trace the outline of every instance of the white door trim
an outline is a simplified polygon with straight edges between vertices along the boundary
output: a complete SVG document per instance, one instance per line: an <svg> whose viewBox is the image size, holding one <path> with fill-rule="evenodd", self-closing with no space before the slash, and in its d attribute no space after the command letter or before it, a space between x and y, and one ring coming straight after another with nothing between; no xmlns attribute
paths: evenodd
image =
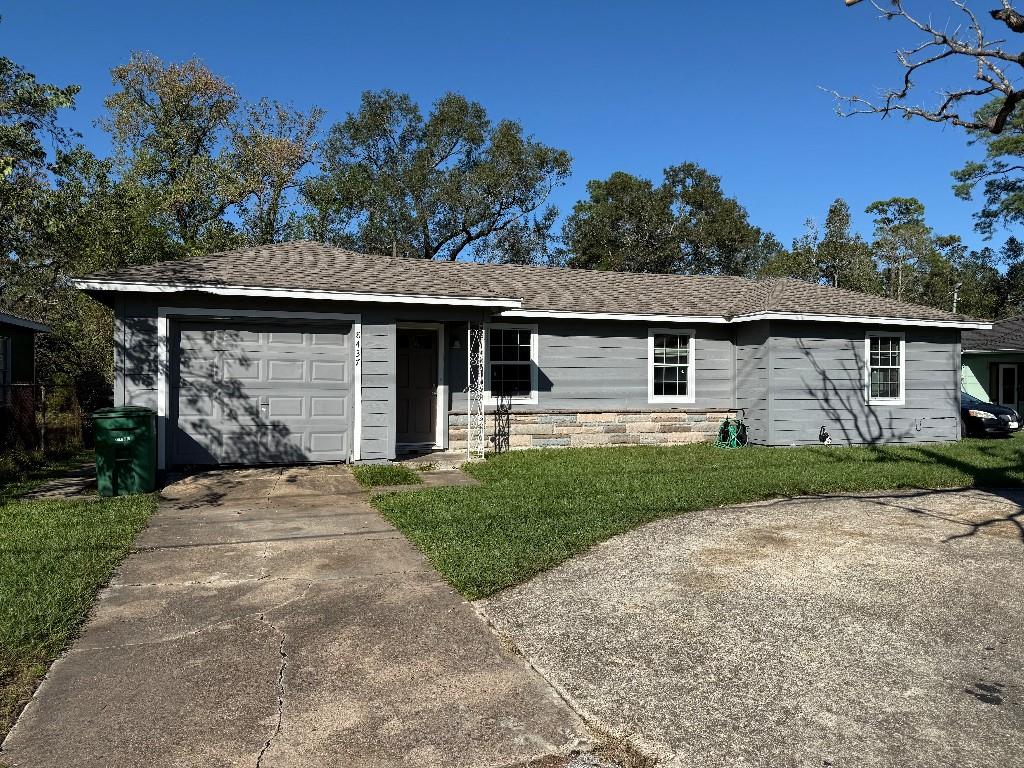
<svg viewBox="0 0 1024 768"><path fill-rule="evenodd" d="M171 426L167 422L170 412L170 355L169 328L171 319L180 318L296 320L338 321L352 324L353 339L353 409L351 461L358 461L360 457L361 425L361 314L231 309L188 307L158 307L157 312L157 438L158 470L167 469L167 439L171 432Z"/></svg>
<svg viewBox="0 0 1024 768"><path fill-rule="evenodd" d="M448 387L445 369L446 359L446 354L444 334L444 323L436 322L396 322L396 357L397 355L397 331L401 329L418 329L435 330L437 334L437 347L438 351L436 393L437 405L436 423L434 448L443 450L447 431L447 417ZM395 443L403 446L411 444ZM397 381L396 383L396 397L397 395Z"/></svg>

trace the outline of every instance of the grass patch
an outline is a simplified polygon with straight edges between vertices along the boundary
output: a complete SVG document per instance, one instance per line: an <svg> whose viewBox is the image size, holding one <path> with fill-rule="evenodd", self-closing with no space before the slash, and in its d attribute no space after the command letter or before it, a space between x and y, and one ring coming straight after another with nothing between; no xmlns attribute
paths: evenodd
<svg viewBox="0 0 1024 768"><path fill-rule="evenodd" d="M157 504L153 496L130 496L88 501L13 501L7 487L1 489L7 500L0 502L0 681L0 738L6 733L50 663L73 638L90 607L98 589L108 581L115 566L125 557L134 539Z"/></svg>
<svg viewBox="0 0 1024 768"><path fill-rule="evenodd" d="M379 465L357 465L352 468L353 473L362 487L370 487L419 484L423 481L418 473L404 466L392 464L383 464Z"/></svg>
<svg viewBox="0 0 1024 768"><path fill-rule="evenodd" d="M483 484L475 487L445 487L375 496L373 504L411 539L455 588L472 600L523 581L609 537L651 521L689 511L777 497L874 490L975 486L1002 487L1024 485L1024 434L1009 440L964 440L958 443L913 446L762 448L723 451L709 444L657 447L534 450L508 453L465 468Z"/></svg>

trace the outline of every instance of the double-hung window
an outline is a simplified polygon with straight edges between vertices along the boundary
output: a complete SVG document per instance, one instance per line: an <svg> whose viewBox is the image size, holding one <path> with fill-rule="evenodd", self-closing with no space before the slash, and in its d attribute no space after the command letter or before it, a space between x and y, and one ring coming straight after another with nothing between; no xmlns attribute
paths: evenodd
<svg viewBox="0 0 1024 768"><path fill-rule="evenodd" d="M865 384L868 404L880 404L903 405L905 397L905 335L901 332L867 332L865 347L866 367Z"/></svg>
<svg viewBox="0 0 1024 768"><path fill-rule="evenodd" d="M648 401L652 403L693 403L695 399L694 386L694 334L692 330L665 329L652 328L648 333Z"/></svg>
<svg viewBox="0 0 1024 768"><path fill-rule="evenodd" d="M487 328L487 389L488 401L506 400L522 403L537 404L537 326L524 325L490 324Z"/></svg>

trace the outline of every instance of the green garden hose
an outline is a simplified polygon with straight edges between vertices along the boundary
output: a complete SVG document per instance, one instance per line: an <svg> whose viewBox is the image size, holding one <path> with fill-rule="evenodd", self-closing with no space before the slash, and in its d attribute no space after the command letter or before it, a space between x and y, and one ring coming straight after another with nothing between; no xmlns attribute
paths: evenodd
<svg viewBox="0 0 1024 768"><path fill-rule="evenodd" d="M719 428L716 442L716 446L720 448L731 449L735 449L743 447L746 443L746 427L740 418L731 419L726 417L722 422Z"/></svg>

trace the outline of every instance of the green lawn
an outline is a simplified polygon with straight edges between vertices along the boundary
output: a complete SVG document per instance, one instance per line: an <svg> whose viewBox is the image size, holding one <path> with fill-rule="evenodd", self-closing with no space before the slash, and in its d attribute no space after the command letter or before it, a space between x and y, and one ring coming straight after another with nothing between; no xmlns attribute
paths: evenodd
<svg viewBox="0 0 1024 768"><path fill-rule="evenodd" d="M755 448L727 451L705 444L657 447L534 450L508 453L465 468L483 484L475 487L448 487L380 495L372 502L417 545L454 587L471 600L523 581L609 537L657 519L699 509L782 496L882 489L1024 485L1024 434L1009 440L975 440L915 447L856 448L852 447Z"/></svg>
<svg viewBox="0 0 1024 768"><path fill-rule="evenodd" d="M352 468L353 473L359 483L364 487L371 487L420 484L422 480L419 474L405 466L390 464L383 464L379 465L357 465Z"/></svg>
<svg viewBox="0 0 1024 768"><path fill-rule="evenodd" d="M21 477L0 486L0 739L4 735L49 665L74 636L91 605L98 589L108 581L114 568L127 553L135 537L157 504L152 496L135 496L89 501L25 501L14 498L60 470L53 464L37 466Z"/></svg>

